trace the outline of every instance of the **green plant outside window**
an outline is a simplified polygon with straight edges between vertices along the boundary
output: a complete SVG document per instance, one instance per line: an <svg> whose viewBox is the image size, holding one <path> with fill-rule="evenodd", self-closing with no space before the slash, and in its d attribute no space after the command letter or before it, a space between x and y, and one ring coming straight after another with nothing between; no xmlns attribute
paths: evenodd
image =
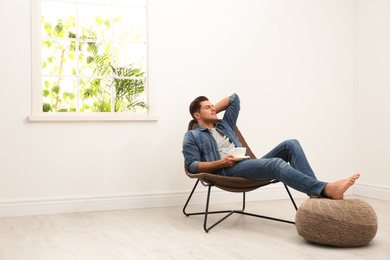
<svg viewBox="0 0 390 260"><path fill-rule="evenodd" d="M48 11L53 3L48 2L48 6L42 1L42 54L42 94L43 112L142 112L148 108L145 96L146 66L146 31L142 24L146 22L145 8L124 8L120 6L116 9L111 5L103 6L107 9L111 9L109 15L105 16L99 14L91 15L91 10L84 17L82 10L89 7L93 9L91 5L64 4L64 10L72 10L61 13L61 6L55 9L54 14ZM122 9L128 10L124 16L120 15L124 13ZM115 10L122 10L114 16ZM132 17L128 18L126 14L134 14ZM74 10L75 15L71 15Z"/></svg>

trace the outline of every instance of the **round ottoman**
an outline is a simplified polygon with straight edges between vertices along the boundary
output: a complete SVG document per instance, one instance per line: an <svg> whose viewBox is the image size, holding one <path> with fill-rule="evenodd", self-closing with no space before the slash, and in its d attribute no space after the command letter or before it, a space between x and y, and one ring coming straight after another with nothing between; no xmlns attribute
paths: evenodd
<svg viewBox="0 0 390 260"><path fill-rule="evenodd" d="M317 243L341 247L355 247L367 245L375 236L377 231L378 222L376 214L373 208L366 202L360 199L351 197L344 197L344 200L336 200L321 198L316 198L305 201L299 208L296 214L296 227L298 234L306 239Z"/></svg>

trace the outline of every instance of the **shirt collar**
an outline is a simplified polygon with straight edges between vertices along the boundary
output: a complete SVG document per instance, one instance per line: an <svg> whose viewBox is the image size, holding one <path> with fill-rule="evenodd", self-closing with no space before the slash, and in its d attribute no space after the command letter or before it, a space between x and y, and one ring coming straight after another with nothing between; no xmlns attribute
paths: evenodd
<svg viewBox="0 0 390 260"><path fill-rule="evenodd" d="M198 125L198 129L201 131L206 131L207 130L208 132L208 128L204 127L205 126ZM213 127L217 127L218 124L219 126L219 121L213 125L215 126Z"/></svg>

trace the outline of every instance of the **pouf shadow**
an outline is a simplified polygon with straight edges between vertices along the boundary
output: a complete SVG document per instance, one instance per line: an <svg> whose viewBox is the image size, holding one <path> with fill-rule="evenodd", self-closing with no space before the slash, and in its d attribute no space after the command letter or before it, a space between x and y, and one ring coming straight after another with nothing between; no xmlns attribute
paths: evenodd
<svg viewBox="0 0 390 260"><path fill-rule="evenodd" d="M378 226L378 220L375 212L371 205L361 199L352 197L344 197L344 200L336 200L321 198L310 199L304 202L298 209L295 220L296 224L296 228L299 235L310 241L322 244L340 247L354 247L365 246L375 237Z"/></svg>

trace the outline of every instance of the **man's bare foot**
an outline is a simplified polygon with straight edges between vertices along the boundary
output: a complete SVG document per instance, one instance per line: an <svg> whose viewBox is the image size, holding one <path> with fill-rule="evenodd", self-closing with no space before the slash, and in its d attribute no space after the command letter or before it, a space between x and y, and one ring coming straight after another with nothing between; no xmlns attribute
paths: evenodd
<svg viewBox="0 0 390 260"><path fill-rule="evenodd" d="M329 183L325 186L324 190L324 194L329 197L336 200L343 199L343 195L349 187L351 187L360 176L360 174L355 174L349 178L335 182Z"/></svg>

